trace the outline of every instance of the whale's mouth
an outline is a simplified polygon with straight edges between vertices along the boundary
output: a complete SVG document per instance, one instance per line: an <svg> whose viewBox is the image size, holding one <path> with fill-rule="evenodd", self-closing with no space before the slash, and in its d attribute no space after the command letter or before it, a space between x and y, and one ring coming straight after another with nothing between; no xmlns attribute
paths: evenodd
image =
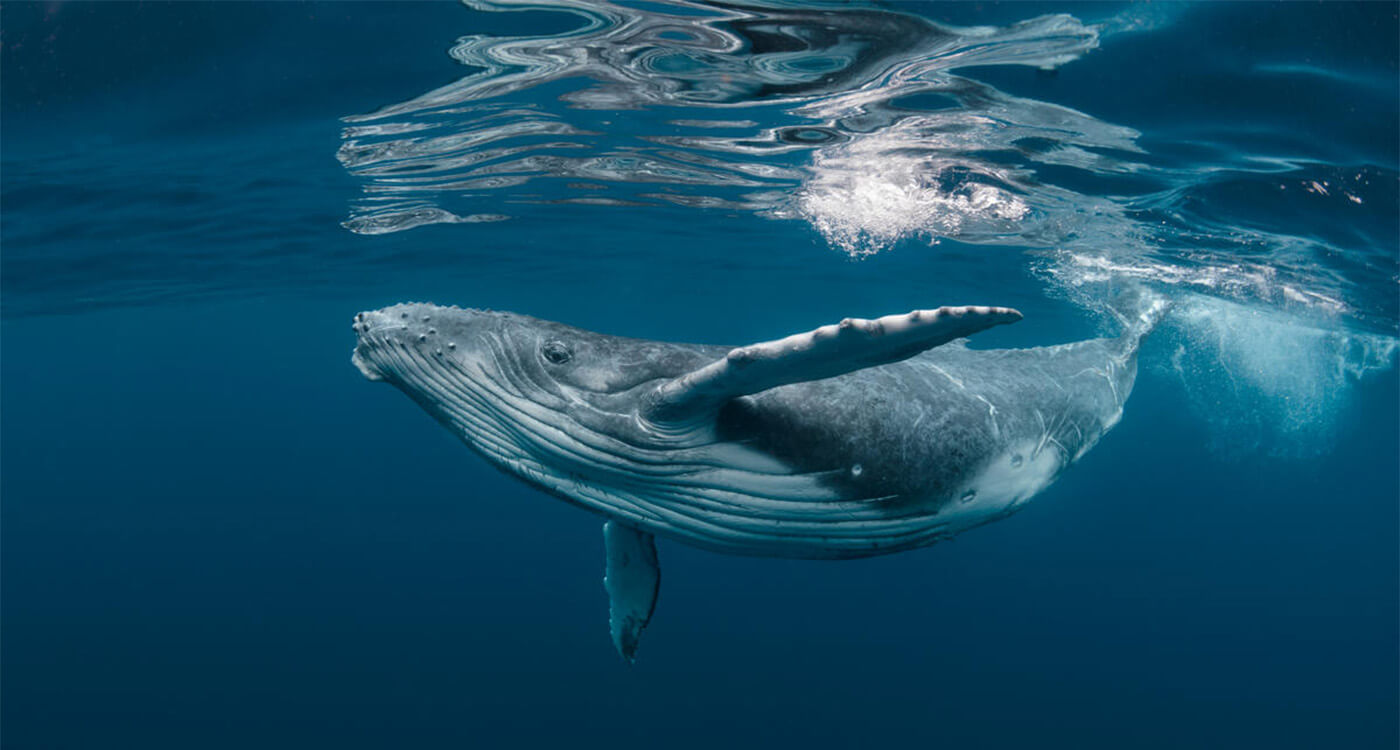
<svg viewBox="0 0 1400 750"><path fill-rule="evenodd" d="M385 377L384 373L370 360L363 356L358 346L352 354L351 362L365 378L371 381L383 381Z"/></svg>
<svg viewBox="0 0 1400 750"><path fill-rule="evenodd" d="M357 313L351 326L357 335L357 345L352 354L351 362L366 379L373 381L382 381L386 379L386 374L367 353L365 348L375 346L374 334L394 328L406 328L401 321L392 321L381 311L367 311Z"/></svg>

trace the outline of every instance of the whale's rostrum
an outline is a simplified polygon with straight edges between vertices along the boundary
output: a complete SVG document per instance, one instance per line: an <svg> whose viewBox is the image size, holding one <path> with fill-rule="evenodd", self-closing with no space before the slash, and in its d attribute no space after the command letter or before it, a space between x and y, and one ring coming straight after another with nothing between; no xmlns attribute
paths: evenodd
<svg viewBox="0 0 1400 750"><path fill-rule="evenodd" d="M973 350L960 340L992 326L1018 321L1021 313L1001 307L946 307L868 320L850 319L774 341L735 347L672 343L605 335L518 314L409 303L357 315L353 325L359 339L352 360L365 376L397 386L490 463L544 491L604 516L613 641L629 661L654 606L659 580L653 534L729 554L836 559L891 553L930 544L1011 513L1049 484L1117 422L1135 378L1138 343L1162 314L1164 303L1147 297L1121 336L1032 349Z"/></svg>

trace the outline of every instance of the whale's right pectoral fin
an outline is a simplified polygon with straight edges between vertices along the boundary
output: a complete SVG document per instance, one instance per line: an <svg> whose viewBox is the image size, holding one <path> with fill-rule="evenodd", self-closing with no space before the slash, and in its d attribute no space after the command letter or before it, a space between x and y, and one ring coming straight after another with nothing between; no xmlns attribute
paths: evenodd
<svg viewBox="0 0 1400 750"><path fill-rule="evenodd" d="M645 415L655 421L685 420L715 409L730 399L787 384L828 378L874 366L897 362L934 347L997 325L1018 321L1023 316L1013 308L970 306L922 310L870 320L849 319L781 339L735 348L723 358L661 385Z"/></svg>
<svg viewBox="0 0 1400 750"><path fill-rule="evenodd" d="M610 629L613 642L620 655L629 662L633 662L641 633L648 623L654 610L659 589L660 575L653 535L611 519L603 525L606 553L606 569L604 583L610 599Z"/></svg>

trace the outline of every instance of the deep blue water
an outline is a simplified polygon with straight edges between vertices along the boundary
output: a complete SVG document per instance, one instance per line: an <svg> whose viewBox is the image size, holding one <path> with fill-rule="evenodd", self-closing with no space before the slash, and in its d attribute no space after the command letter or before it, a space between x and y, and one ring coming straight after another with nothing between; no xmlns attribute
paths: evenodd
<svg viewBox="0 0 1400 750"><path fill-rule="evenodd" d="M435 4L6 3L0 7L0 592L0 723L5 747L767 746L1394 747L1400 740L1400 403L1396 364L1400 142L1397 4L1144 5L1053 3L837 6L828 13L641 2L572 12ZM976 346L1038 346L1113 330L1103 306L1117 287L1147 283L1176 304L1144 349L1142 371L1122 422L1080 463L1017 515L924 550L853 562L727 558L662 540L663 593L635 665L625 665L608 644L600 521L490 469L398 392L364 380L349 363L353 313L410 299L508 309L611 333L714 344L762 341L836 320L955 303L1015 305L1026 320L977 336Z"/></svg>

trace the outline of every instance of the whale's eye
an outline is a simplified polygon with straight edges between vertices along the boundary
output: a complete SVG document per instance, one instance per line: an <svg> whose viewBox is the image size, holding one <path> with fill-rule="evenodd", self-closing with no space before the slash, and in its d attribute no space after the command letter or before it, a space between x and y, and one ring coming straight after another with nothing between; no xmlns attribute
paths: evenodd
<svg viewBox="0 0 1400 750"><path fill-rule="evenodd" d="M553 364L560 365L568 362L572 357L572 353L569 347L561 341L548 341L541 346L541 355L549 362Z"/></svg>

